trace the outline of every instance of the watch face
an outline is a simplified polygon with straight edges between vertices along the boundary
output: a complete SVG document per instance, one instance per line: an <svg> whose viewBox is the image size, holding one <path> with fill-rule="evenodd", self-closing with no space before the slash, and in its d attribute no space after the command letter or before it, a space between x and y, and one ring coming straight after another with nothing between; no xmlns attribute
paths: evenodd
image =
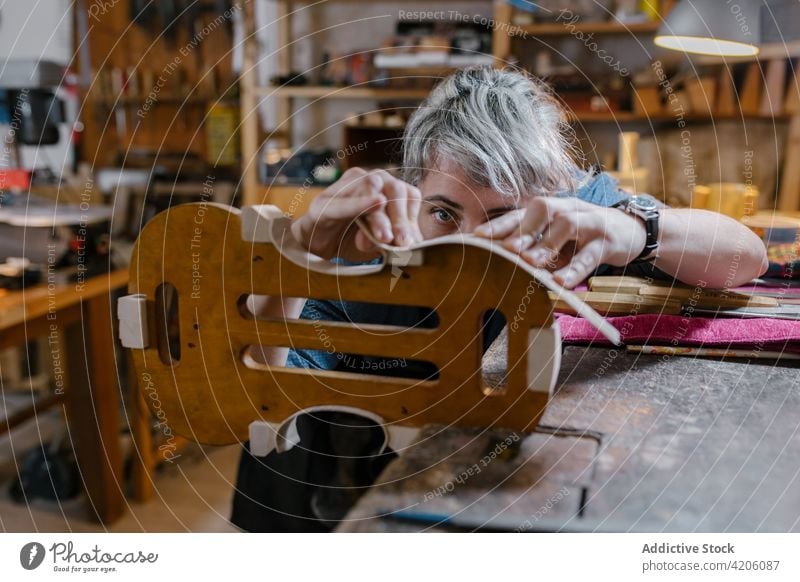
<svg viewBox="0 0 800 582"><path fill-rule="evenodd" d="M657 208L657 205L654 200L648 197L642 196L632 196L630 199L630 205L638 209L647 211Z"/></svg>

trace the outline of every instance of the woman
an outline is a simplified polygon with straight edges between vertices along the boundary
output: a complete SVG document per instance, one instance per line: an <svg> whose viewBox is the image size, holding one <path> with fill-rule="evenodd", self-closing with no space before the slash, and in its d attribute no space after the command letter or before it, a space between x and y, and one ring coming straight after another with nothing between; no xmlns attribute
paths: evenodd
<svg viewBox="0 0 800 582"><path fill-rule="evenodd" d="M441 82L411 118L405 132L402 180L382 171L351 169L313 201L307 213L292 224L292 233L310 252L327 258L359 262L370 261L378 255L372 242L354 223L362 216L375 239L399 246L460 231L494 239L535 266L550 268L562 285L573 287L604 265L663 273L690 285L718 288L735 287L763 274L768 264L763 243L741 223L720 214L697 210L661 208L643 197L629 197L605 174L591 176L574 166L562 109L542 84L519 72L474 67L460 71ZM386 457L368 459L379 446L381 432L354 419L329 415L305 418L300 427L303 445L286 453L257 460L243 452L232 521L244 529L274 531L312 531L329 529L386 462ZM404 325L427 325L432 313L422 309L285 298L260 298L253 307L261 315ZM312 351L264 348L263 358L271 364L329 369L357 366L358 358ZM489 320L489 342L500 332L499 322ZM423 377L430 371L420 369L403 371Z"/></svg>

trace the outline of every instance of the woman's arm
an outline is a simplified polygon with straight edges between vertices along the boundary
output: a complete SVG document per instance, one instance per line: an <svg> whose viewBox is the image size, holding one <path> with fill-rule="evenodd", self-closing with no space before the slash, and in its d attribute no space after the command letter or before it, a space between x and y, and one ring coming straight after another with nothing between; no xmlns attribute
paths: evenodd
<svg viewBox="0 0 800 582"><path fill-rule="evenodd" d="M307 299L303 298L285 298L269 296L251 295L247 301L247 308L258 318L299 319ZM256 361L273 366L285 366L289 351L288 347L261 346L260 350L253 353L253 357Z"/></svg>
<svg viewBox="0 0 800 582"><path fill-rule="evenodd" d="M518 253L528 262L537 267L554 269L554 275L565 286L570 288L580 283L602 264L623 267L638 257L645 245L646 233L643 221L620 209L603 207L574 198L538 197L533 199L524 211L514 211L478 227L475 232L479 236L502 239L505 247ZM719 214L701 210L662 209L659 228L659 247L655 264L659 269L687 284L718 288L735 287L761 275L767 268L766 250L760 239L741 223ZM573 247L575 252L565 266L562 252Z"/></svg>
<svg viewBox="0 0 800 582"><path fill-rule="evenodd" d="M661 209L658 257L654 262L655 266L679 280L690 285L702 284L711 288L727 288L740 286L764 273L768 267L765 245L752 231L740 222L721 214L704 210L684 209Z"/></svg>

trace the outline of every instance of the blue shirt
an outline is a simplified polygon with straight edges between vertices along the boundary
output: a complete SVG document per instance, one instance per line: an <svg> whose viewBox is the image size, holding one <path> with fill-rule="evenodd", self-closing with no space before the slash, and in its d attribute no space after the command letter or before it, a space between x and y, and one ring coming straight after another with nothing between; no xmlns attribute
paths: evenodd
<svg viewBox="0 0 800 582"><path fill-rule="evenodd" d="M426 308L308 299L299 318L309 320L352 322L362 324L380 324L400 326L437 327L435 313ZM286 366L358 372L377 368L380 358L371 358L367 355L342 354L331 351L292 349L289 353ZM617 181L607 174L601 173L591 178L573 194L584 201L608 208L629 196L619 188ZM493 314L485 320L484 351L502 330L503 324L501 317ZM435 372L421 363L403 362L402 371L404 376L423 378L433 378ZM384 365L381 374L387 374L398 367ZM571 192L563 196L573 196ZM323 322L320 329L324 329Z"/></svg>

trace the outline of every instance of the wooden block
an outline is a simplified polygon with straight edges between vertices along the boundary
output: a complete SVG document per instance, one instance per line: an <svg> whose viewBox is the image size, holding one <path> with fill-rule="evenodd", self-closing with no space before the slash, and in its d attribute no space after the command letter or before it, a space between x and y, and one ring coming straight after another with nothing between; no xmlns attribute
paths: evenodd
<svg viewBox="0 0 800 582"><path fill-rule="evenodd" d="M739 94L741 112L746 115L755 115L759 113L762 87L762 72L758 62L749 64L745 77L744 83Z"/></svg>
<svg viewBox="0 0 800 582"><path fill-rule="evenodd" d="M597 292L624 293L637 294L640 288L647 285L658 286L677 286L684 287L682 284L665 281L651 281L642 277L626 276L596 276L589 279L589 290Z"/></svg>
<svg viewBox="0 0 800 582"><path fill-rule="evenodd" d="M795 63L794 73L788 81L786 85L786 92L783 111L785 114L794 115L800 114L800 59Z"/></svg>
<svg viewBox="0 0 800 582"><path fill-rule="evenodd" d="M786 61L782 59L770 61L768 64L766 70L764 91L761 99L760 114L766 116L776 116L781 114L783 110L783 103L785 91L786 71Z"/></svg>
<svg viewBox="0 0 800 582"><path fill-rule="evenodd" d="M728 67L724 67L720 75L718 82L718 92L715 113L721 116L735 116L738 112L738 108L736 90L731 71Z"/></svg>
<svg viewBox="0 0 800 582"><path fill-rule="evenodd" d="M597 292L578 292L577 295L587 304L599 313L605 316L618 316L648 314L676 315L681 313L682 304L680 300L662 297L647 296L627 293ZM555 304L554 311L574 315L575 313L572 307L560 300L555 293L547 293Z"/></svg>
<svg viewBox="0 0 800 582"><path fill-rule="evenodd" d="M693 79L686 83L686 87L693 112L710 115L715 109L716 90L717 80L711 76Z"/></svg>
<svg viewBox="0 0 800 582"><path fill-rule="evenodd" d="M685 113L689 113L693 112L692 102L689 95L688 91L684 90L675 91L675 105L672 105L672 113L680 112L681 110Z"/></svg>
<svg viewBox="0 0 800 582"><path fill-rule="evenodd" d="M658 297L677 300L681 301L684 305L690 305L700 308L713 308L720 307L725 308L748 307L774 307L778 305L777 298L745 294L721 290L681 287L677 288L673 287L653 286L648 285L640 288L638 294L649 297Z"/></svg>
<svg viewBox="0 0 800 582"><path fill-rule="evenodd" d="M784 148L783 166L780 183L780 188L778 200L778 209L782 211L795 211L800 210L800 115L794 115L791 119Z"/></svg>
<svg viewBox="0 0 800 582"><path fill-rule="evenodd" d="M634 87L635 93L633 103L634 113L648 117L657 116L663 113L664 109L661 100L661 94L657 87Z"/></svg>

